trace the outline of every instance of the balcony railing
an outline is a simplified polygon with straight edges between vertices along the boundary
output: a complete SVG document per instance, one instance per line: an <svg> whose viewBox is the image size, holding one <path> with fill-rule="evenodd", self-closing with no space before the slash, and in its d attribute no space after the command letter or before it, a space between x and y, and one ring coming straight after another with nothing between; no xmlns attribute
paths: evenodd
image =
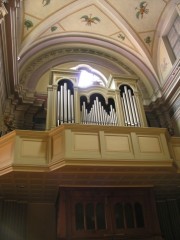
<svg viewBox="0 0 180 240"><path fill-rule="evenodd" d="M177 166L177 172L180 167L180 138L170 137L167 133L166 129L154 128L119 127L74 124L65 124L67 125L62 125L49 131L32 131L16 130L0 138L0 175L13 170L38 171L51 171L60 168L74 166L95 166L99 168L103 166L115 168L120 167L170 167Z"/></svg>

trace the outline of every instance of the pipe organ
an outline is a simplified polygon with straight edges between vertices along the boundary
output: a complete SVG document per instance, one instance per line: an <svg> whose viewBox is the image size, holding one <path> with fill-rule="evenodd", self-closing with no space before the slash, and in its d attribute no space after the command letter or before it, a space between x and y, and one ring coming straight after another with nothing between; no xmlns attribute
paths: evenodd
<svg viewBox="0 0 180 240"><path fill-rule="evenodd" d="M104 105L97 96L94 99L92 104L91 104L89 108L88 105L85 101L81 101L81 123L84 124L89 124L106 125L117 125L117 116L115 110L115 109L112 104L107 104L109 105L105 106ZM109 109L106 108L108 107Z"/></svg>
<svg viewBox="0 0 180 240"><path fill-rule="evenodd" d="M147 126L146 119L143 106L137 86L137 79L121 76L112 77L107 83L107 87L94 85L85 89L78 86L80 72L72 70L67 71L56 69L52 69L50 84L48 87L47 116L46 121L46 129L48 130L62 124L91 124L115 126L127 126L142 127Z"/></svg>

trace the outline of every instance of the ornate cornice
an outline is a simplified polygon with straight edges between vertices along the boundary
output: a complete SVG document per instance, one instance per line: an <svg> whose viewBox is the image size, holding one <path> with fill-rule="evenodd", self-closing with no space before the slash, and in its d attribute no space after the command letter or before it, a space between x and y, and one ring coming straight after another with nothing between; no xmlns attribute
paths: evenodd
<svg viewBox="0 0 180 240"><path fill-rule="evenodd" d="M118 65L124 69L127 73L132 75L136 75L130 68L121 61L118 59L104 52L99 51L97 50L81 48L68 48L64 49L56 49L41 55L42 56L38 56L35 60L34 58L30 63L23 71L20 78L20 83L23 84L27 83L33 73L39 69L39 68L47 63L63 56L78 55L82 54L87 55L91 55L103 58L108 60Z"/></svg>
<svg viewBox="0 0 180 240"><path fill-rule="evenodd" d="M15 92L17 93L18 99L15 100L21 99L22 103L27 104L33 104L35 106L41 107L45 101L45 100L47 97L47 95L41 96L37 96L35 92L31 92L26 89L24 89L22 85L18 84L15 88Z"/></svg>

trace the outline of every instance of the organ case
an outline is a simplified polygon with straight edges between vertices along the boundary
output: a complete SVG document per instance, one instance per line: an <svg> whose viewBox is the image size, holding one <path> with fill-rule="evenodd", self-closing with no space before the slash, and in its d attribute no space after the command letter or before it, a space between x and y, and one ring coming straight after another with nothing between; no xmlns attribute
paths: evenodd
<svg viewBox="0 0 180 240"><path fill-rule="evenodd" d="M106 86L101 86L93 85L87 88L80 88L78 85L80 72L72 70L68 71L53 69L51 73L50 85L48 87L47 117L46 120L46 129L48 130L62 124L87 124L125 126L143 127L147 126L146 119L140 94L137 85L137 79L133 77L116 76L107 82Z"/></svg>

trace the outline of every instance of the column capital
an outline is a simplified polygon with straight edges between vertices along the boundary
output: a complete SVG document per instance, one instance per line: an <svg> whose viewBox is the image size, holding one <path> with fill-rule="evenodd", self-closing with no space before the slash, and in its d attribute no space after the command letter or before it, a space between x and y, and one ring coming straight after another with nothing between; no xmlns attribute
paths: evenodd
<svg viewBox="0 0 180 240"><path fill-rule="evenodd" d="M4 4L4 1L0 0L0 25L1 23L4 19L5 15L9 14L8 13L8 12Z"/></svg>

